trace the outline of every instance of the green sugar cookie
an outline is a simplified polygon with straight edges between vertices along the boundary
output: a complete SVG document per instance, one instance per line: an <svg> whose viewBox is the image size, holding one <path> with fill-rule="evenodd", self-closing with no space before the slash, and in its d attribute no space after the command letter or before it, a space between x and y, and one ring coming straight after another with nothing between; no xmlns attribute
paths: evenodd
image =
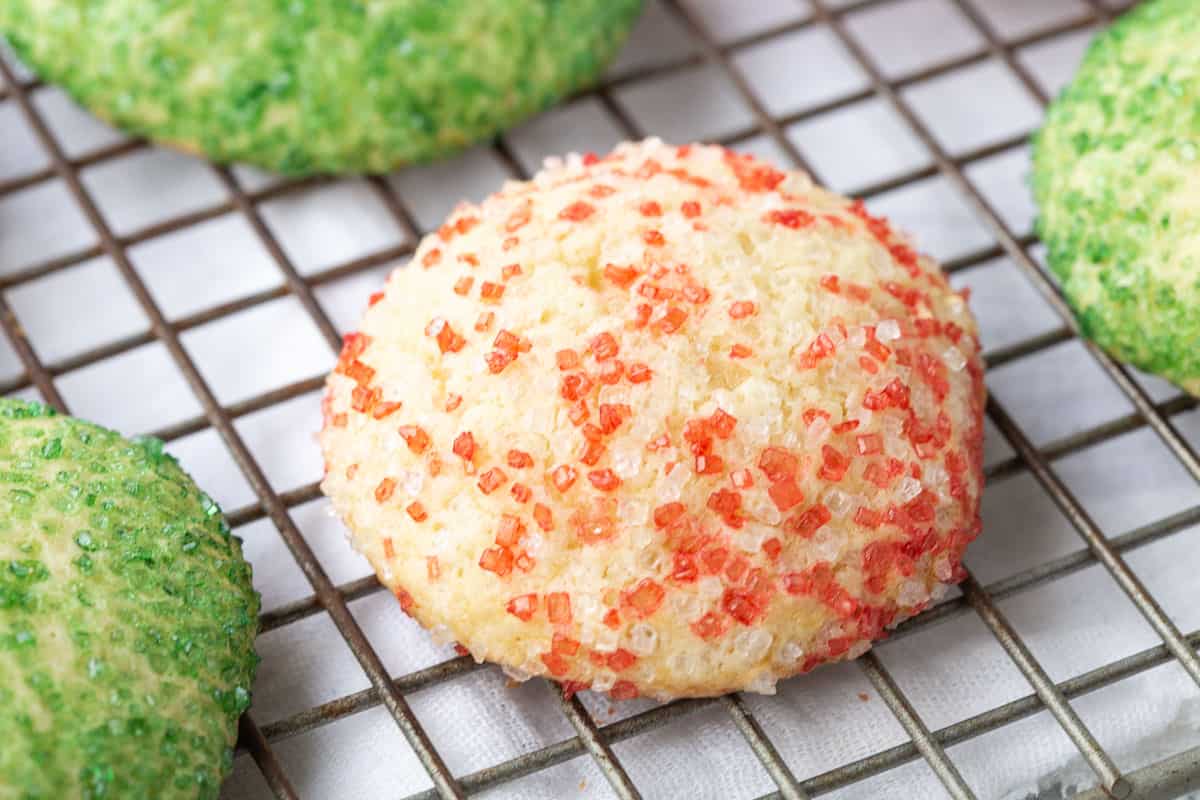
<svg viewBox="0 0 1200 800"><path fill-rule="evenodd" d="M223 0L5 0L0 3L0 29L20 57L49 82L60 84L94 113L132 132L222 161L241 161L289 174L387 171L403 164L431 159L495 134L592 81L619 48L640 6L640 0L294 0L283 2L230 3Z"/></svg>
<svg viewBox="0 0 1200 800"><path fill-rule="evenodd" d="M0 798L72 798L217 798L221 779L230 770L238 717L245 708L258 659L253 650L259 604L248 566L215 503L201 492L156 439L132 441L89 423L62 416L39 404L0 398Z"/></svg>
<svg viewBox="0 0 1200 800"><path fill-rule="evenodd" d="M1200 4L1192 0L1156 0L1136 8L1095 38L1074 80L1049 109L1045 126L1034 138L1034 190L1040 207L1039 232L1047 246L1050 264L1078 318L1083 332L1118 358L1173 381L1192 394L1200 395L1200 45Z"/></svg>

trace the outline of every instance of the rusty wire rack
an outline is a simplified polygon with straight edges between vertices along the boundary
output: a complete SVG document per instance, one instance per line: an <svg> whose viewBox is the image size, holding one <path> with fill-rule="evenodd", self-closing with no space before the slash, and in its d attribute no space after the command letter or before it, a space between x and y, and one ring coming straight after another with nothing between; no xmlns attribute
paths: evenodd
<svg viewBox="0 0 1200 800"><path fill-rule="evenodd" d="M99 238L98 244L0 276L0 323L23 366L24 375L0 385L3 394L33 389L48 403L68 411L54 379L157 340L196 396L203 413L154 432L169 441L210 428L217 432L258 499L227 514L234 527L265 518L274 524L311 586L312 595L263 614L264 633L324 611L348 644L371 687L260 727L252 709L241 720L239 749L249 753L277 798L294 798L298 795L272 747L275 743L382 703L432 779L432 788L406 799L459 798L495 788L585 754L595 761L618 797L628 800L642 795L611 746L706 707L723 708L778 788L764 797L797 800L830 792L922 758L952 798L976 797L945 749L1047 709L1094 773L1095 786L1079 798L1167 798L1200 786L1200 748L1185 750L1123 775L1072 706L1071 700L1173 660L1200 685L1200 630L1182 633L1124 560L1124 554L1200 522L1200 504L1109 538L1051 466L1053 461L1143 427L1152 430L1193 480L1200 483L1200 457L1171 420L1198 403L1180 395L1157 404L1127 369L1087 342L1083 345L1136 411L1038 447L994 396L986 413L1016 454L987 468L993 479L1027 470L1069 521L1084 545L1075 552L984 586L968 575L960 594L899 627L893 635L899 638L952 617L974 612L1034 690L1018 699L931 732L879 658L870 652L857 662L910 740L800 780L740 695L667 703L605 725L597 722L578 697L558 701L576 736L468 774L452 775L405 696L481 668L466 656L407 674L392 676L347 605L380 589L373 576L335 586L291 517L290 510L320 496L316 483L281 493L274 490L233 421L313 390L322 384L322 374L231 404L222 404L180 339L187 330L284 296L296 297L334 353L341 347L339 333L313 290L409 255L421 228L395 189L380 176L368 180L406 237L406 242L303 277L260 214L260 203L320 184L320 178L245 190L228 167L211 167L230 199L123 235L115 234L80 176L82 169L149 147L143 140L124 141L69 159L32 97L42 84L20 76L0 58L0 101L12 101L49 156L48 167L0 181L0 198L47 181L61 179ZM663 6L699 45L699 52L607 81L588 94L599 101L629 139L647 134L613 96L620 86L704 64L722 70L753 113L754 125L721 138L729 146L764 134L796 164L821 178L783 131L785 127L874 97L895 112L932 156L932 164L868 186L857 194L868 197L939 175L962 195L995 243L946 263L948 272L967 270L999 256L1008 256L1058 315L1057 328L986 353L990 367L1006 364L1072 339L1079 332L1058 290L1029 253L1034 237L1016 235L964 172L969 164L1020 145L1028 132L952 157L902 93L902 88L988 60L1000 61L1044 107L1048 96L1015 54L1017 49L1109 22L1114 8L1092 0L1078 17L1016 38L1003 38L968 0L952 1L985 44L972 52L891 80L846 26L846 15L894 0L860 0L831 7L814 0L809 15L730 42L719 41L690 6L669 0ZM1102 566L1161 639L1161 643L1056 684L995 603L1095 564ZM169 321L126 253L131 246L231 213L244 217L279 269L284 283ZM24 334L5 292L101 255L110 258L149 319L149 329L53 363L43 363ZM870 79L868 87L785 116L771 116L732 57L737 50L818 25L833 34ZM502 138L492 149L515 177L526 173Z"/></svg>

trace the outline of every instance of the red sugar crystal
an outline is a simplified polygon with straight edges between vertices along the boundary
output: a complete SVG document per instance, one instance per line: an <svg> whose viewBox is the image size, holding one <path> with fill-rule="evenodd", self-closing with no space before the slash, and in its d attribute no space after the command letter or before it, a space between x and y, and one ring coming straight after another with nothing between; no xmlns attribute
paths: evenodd
<svg viewBox="0 0 1200 800"><path fill-rule="evenodd" d="M562 656L553 652L540 654L539 658L546 666L551 675L556 676L562 676L567 674L570 670L570 663Z"/></svg>
<svg viewBox="0 0 1200 800"><path fill-rule="evenodd" d="M713 639L722 635L726 629L726 624L724 620L714 612L710 611L702 616L700 619L690 625L693 632L701 638L705 640Z"/></svg>
<svg viewBox="0 0 1200 800"><path fill-rule="evenodd" d="M381 402L376 405L371 415L376 419L383 419L401 408L401 402Z"/></svg>
<svg viewBox="0 0 1200 800"><path fill-rule="evenodd" d="M395 479L388 477L384 477L377 486L374 492L374 497L378 503L382 503L388 500L394 492L395 487L397 483Z"/></svg>
<svg viewBox="0 0 1200 800"><path fill-rule="evenodd" d="M459 434L455 439L452 446L452 452L464 460L469 462L473 459L476 447L472 433L468 431Z"/></svg>
<svg viewBox="0 0 1200 800"><path fill-rule="evenodd" d="M619 351L619 346L615 338L611 333L603 332L593 338L590 345L593 354L597 361L602 361L615 357Z"/></svg>
<svg viewBox="0 0 1200 800"><path fill-rule="evenodd" d="M750 316L756 312L756 304L751 301L736 301L730 305L728 310L729 316L734 319L741 319Z"/></svg>
<svg viewBox="0 0 1200 800"><path fill-rule="evenodd" d="M558 215L560 219L578 222L586 219L594 213L595 208L586 202L578 201L562 209Z"/></svg>
<svg viewBox="0 0 1200 800"><path fill-rule="evenodd" d="M636 279L639 274L637 270L632 267L620 267L610 263L605 266L604 276L611 282L620 288L628 288Z"/></svg>
<svg viewBox="0 0 1200 800"><path fill-rule="evenodd" d="M563 371L571 370L578 366L580 362L578 354L573 350L567 349L556 352L556 363L559 369Z"/></svg>
<svg viewBox="0 0 1200 800"><path fill-rule="evenodd" d="M571 638L561 633L555 632L552 638L551 652L558 655L565 656L573 656L577 654L581 645L579 641ZM568 623L569 621L569 608L568 610Z"/></svg>
<svg viewBox="0 0 1200 800"><path fill-rule="evenodd" d="M606 451L606 447L598 441L589 441L585 447L584 453L580 457L580 462L588 466L595 466Z"/></svg>
<svg viewBox="0 0 1200 800"><path fill-rule="evenodd" d="M763 471L770 482L777 482L792 478L795 474L799 466L798 458L782 448L774 447L767 447L761 454L758 463L759 469Z"/></svg>
<svg viewBox="0 0 1200 800"><path fill-rule="evenodd" d="M654 508L653 515L654 524L658 528L664 528L670 526L681 518L686 512L685 506L679 502L671 502Z"/></svg>
<svg viewBox="0 0 1200 800"><path fill-rule="evenodd" d="M817 530L829 522L832 518L831 512L822 504L816 504L799 515L789 519L785 524L785 528L790 532L807 539L812 537Z"/></svg>
<svg viewBox="0 0 1200 800"><path fill-rule="evenodd" d="M843 478L850 465L850 459L835 448L829 445L822 445L822 456L823 462L818 474L821 479L832 482L838 482Z"/></svg>
<svg viewBox="0 0 1200 800"><path fill-rule="evenodd" d="M517 544L525 531L525 524L515 515L506 513L501 515L500 522L495 539L495 544L505 547L512 547Z"/></svg>
<svg viewBox="0 0 1200 800"><path fill-rule="evenodd" d="M882 438L879 434L875 433L861 435L856 438L856 444L859 455L872 455L880 453L883 451Z"/></svg>
<svg viewBox="0 0 1200 800"><path fill-rule="evenodd" d="M556 489L560 492L565 492L573 485L578 476L578 472L572 467L568 465L560 465L553 470L552 475L552 480Z"/></svg>
<svg viewBox="0 0 1200 800"><path fill-rule="evenodd" d="M629 608L639 617L644 619L650 616L660 608L665 597L665 591L662 586L652 579L644 577L633 589L623 593L622 598L622 605Z"/></svg>
<svg viewBox="0 0 1200 800"><path fill-rule="evenodd" d="M494 573L502 577L507 575L511 572L514 558L512 552L506 548L500 547L492 547L484 550L479 561L479 566L483 569Z"/></svg>
<svg viewBox="0 0 1200 800"><path fill-rule="evenodd" d="M645 382L650 380L652 376L652 371L648 366L640 362L638 362L630 365L627 371L627 376L630 382L636 384Z"/></svg>
<svg viewBox="0 0 1200 800"><path fill-rule="evenodd" d="M569 593L561 592L553 592L546 595L548 619L553 624L569 624L572 620L572 613Z"/></svg>
<svg viewBox="0 0 1200 800"><path fill-rule="evenodd" d="M489 494L504 483L506 480L506 475L501 469L494 467L481 474L477 485L484 494Z"/></svg>
<svg viewBox="0 0 1200 800"><path fill-rule="evenodd" d="M803 501L804 495L791 476L771 485L768 490L770 498L781 512L786 512Z"/></svg>
<svg viewBox="0 0 1200 800"><path fill-rule="evenodd" d="M637 657L629 651L621 648L609 654L606 659L608 667L616 672L622 671L632 666L637 661Z"/></svg>
<svg viewBox="0 0 1200 800"><path fill-rule="evenodd" d="M621 481L611 469L591 470L587 475L587 477L594 487L602 491L609 492L614 490L620 486Z"/></svg>
<svg viewBox="0 0 1200 800"><path fill-rule="evenodd" d="M450 325L442 317L434 317L425 329L426 335L435 338L442 353L460 351L465 344L465 340L453 331Z"/></svg>
<svg viewBox="0 0 1200 800"><path fill-rule="evenodd" d="M513 615L524 621L528 621L532 618L538 607L538 596L535 594L528 594L517 596L510 599L506 606L507 612Z"/></svg>
<svg viewBox="0 0 1200 800"><path fill-rule="evenodd" d="M764 216L764 221L771 224L777 224L795 230L812 225L815 221L815 217L807 212L797 209L770 210Z"/></svg>
<svg viewBox="0 0 1200 800"><path fill-rule="evenodd" d="M655 327L665 333L673 333L679 329L687 318L687 312L680 308L673 306L668 308L666 314L655 323Z"/></svg>
<svg viewBox="0 0 1200 800"><path fill-rule="evenodd" d="M515 469L521 469L533 466L533 459L527 452L514 449L510 449L507 454L507 462L509 466Z"/></svg>

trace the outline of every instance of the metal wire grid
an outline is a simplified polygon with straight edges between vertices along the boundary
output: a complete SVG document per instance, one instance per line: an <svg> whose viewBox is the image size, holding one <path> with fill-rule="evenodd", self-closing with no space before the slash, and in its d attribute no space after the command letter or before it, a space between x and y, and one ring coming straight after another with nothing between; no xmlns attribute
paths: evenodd
<svg viewBox="0 0 1200 800"><path fill-rule="evenodd" d="M406 242L302 278L258 213L259 203L321 183L321 179L301 180L251 192L241 188L227 167L212 166L230 200L117 237L79 178L81 169L149 146L143 141L124 141L70 160L30 98L39 81L24 81L0 58L0 101L12 99L51 158L48 167L0 182L0 197L54 178L61 178L98 236L99 244L0 276L0 324L24 367L23 377L0 385L3 394L33 386L50 405L69 411L53 382L57 376L159 340L201 404L203 414L155 432L168 441L211 427L217 431L252 488L258 502L227 513L232 526L267 517L273 522L312 588L313 595L262 615L264 633L325 610L357 659L371 687L259 728L250 712L241 719L239 747L250 753L277 798L298 797L272 748L272 743L383 703L431 777L434 787L406 800L465 797L588 753L623 800L642 796L610 746L715 703L723 707L779 788L761 799L801 800L865 779L922 757L953 798L975 798L944 749L1047 708L1094 771L1098 786L1080 798L1160 798L1200 786L1200 747L1122 776L1068 701L1174 659L1200 685L1200 630L1182 634L1126 564L1122 554L1200 522L1200 504L1108 539L1053 470L1052 461L1148 425L1199 484L1200 458L1171 422L1172 416L1196 407L1196 400L1180 397L1156 405L1126 369L1089 343L1083 345L1137 411L1037 448L993 396L986 412L1017 454L988 468L989 478L1029 470L1085 542L1082 549L985 586L969 575L961 593L902 625L892 634L898 638L973 609L1030 684L1034 693L931 732L878 658L870 652L857 662L911 740L801 781L791 771L739 695L669 703L600 727L578 699L557 699L576 736L467 775L452 775L406 701L405 695L481 668L465 656L392 678L348 608L348 602L381 589L373 576L334 586L293 521L289 509L320 496L316 483L288 492L275 492L234 426L234 419L320 387L321 374L234 404L221 405L179 340L182 332L279 297L296 296L335 354L341 346L337 330L314 296L314 288L410 254L419 237L417 224L402 200L381 177L369 180L406 236ZM755 125L721 139L731 145L763 133L820 182L820 176L781 131L783 127L875 96L892 108L933 156L933 164L874 184L859 193L866 198L937 174L950 181L990 230L997 244L945 263L948 271L964 270L1000 255L1008 255L1061 318L1061 327L985 354L992 366L1017 360L1077 336L1077 326L1057 289L1029 256L1032 237L1016 237L964 174L965 165L1021 144L1023 135L950 157L898 90L906 86L989 59L999 59L1044 106L1046 94L1013 55L1015 49L1108 21L1111 13L1097 0L1087 0L1088 14L1016 39L1003 40L967 0L952 1L987 44L979 50L895 80L884 79L871 55L845 30L844 15L892 0L860 0L832 10L817 0L809 17L721 45L689 9L675 0L666 0L666 7L699 43L702 53L609 81L593 92L630 139L646 134L611 96L618 86L708 62L724 71L754 114ZM1163 643L1055 684L994 603L1099 562L1161 638ZM168 322L126 254L130 246L232 212L243 215L280 270L283 284ZM103 254L110 258L150 319L150 329L49 365L38 360L3 292ZM729 57L736 50L811 26L827 26L870 78L870 87L784 117L771 117ZM525 172L501 139L493 149L515 176Z"/></svg>

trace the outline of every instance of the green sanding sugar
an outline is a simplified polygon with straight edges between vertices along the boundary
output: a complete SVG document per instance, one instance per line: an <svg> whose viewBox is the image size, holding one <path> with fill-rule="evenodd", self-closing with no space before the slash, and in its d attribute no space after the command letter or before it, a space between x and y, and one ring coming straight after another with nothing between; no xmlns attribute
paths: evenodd
<svg viewBox="0 0 1200 800"><path fill-rule="evenodd" d="M218 0L3 0L0 4L0 28L18 54L46 80L60 84L93 112L141 135L205 153L217 161L243 161L285 173L378 172L436 157L497 133L592 81L620 46L640 6L640 0L294 0L247 3Z"/></svg>
<svg viewBox="0 0 1200 800"><path fill-rule="evenodd" d="M1193 394L1200 395L1200 35L1200 4L1192 0L1153 0L1133 10L1094 40L1075 78L1049 110L1045 126L1035 138L1034 189L1040 208L1039 231L1047 246L1050 263L1078 317L1084 333L1123 360L1172 380Z"/></svg>
<svg viewBox="0 0 1200 800"><path fill-rule="evenodd" d="M230 770L238 716L248 706L257 657L252 650L260 604L239 546L212 500L202 493L156 440L130 441L92 424L59 415L39 404L0 398L0 798L217 798L221 779Z"/></svg>

